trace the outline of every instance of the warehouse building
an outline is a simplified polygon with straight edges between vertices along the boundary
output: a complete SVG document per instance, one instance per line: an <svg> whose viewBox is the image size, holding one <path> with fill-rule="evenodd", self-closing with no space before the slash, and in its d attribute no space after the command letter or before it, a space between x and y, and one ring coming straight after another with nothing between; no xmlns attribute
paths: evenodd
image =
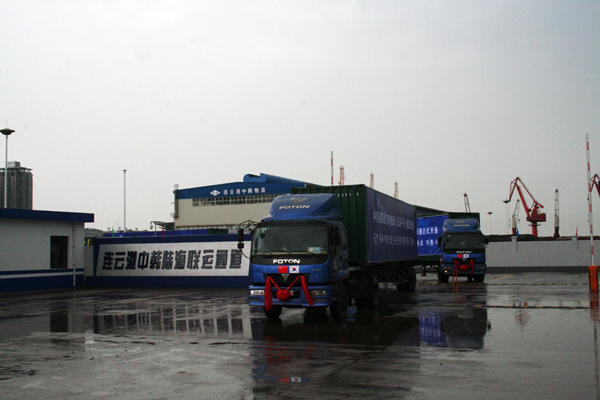
<svg viewBox="0 0 600 400"><path fill-rule="evenodd" d="M192 229L215 228L225 229L232 231L237 229L239 224L248 220L259 221L269 213L270 204L275 197L291 193L291 188L297 187L314 186L306 182L261 173L260 175L245 174L242 182L235 182L185 189L175 189L174 194L175 199L174 224L175 230Z"/></svg>

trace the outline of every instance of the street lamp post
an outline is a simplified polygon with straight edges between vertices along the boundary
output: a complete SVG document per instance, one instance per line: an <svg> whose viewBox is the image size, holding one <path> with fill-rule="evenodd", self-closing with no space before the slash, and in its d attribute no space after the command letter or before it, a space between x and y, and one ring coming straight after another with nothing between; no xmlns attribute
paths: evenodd
<svg viewBox="0 0 600 400"><path fill-rule="evenodd" d="M510 215L509 208L509 200L504 200L503 202L505 203L506 207L506 214L507 230L507 234L509 234L510 218L509 213Z"/></svg>
<svg viewBox="0 0 600 400"><path fill-rule="evenodd" d="M5 158L5 169L4 190L4 209L8 208L7 205L7 192L8 170L8 136L9 136L16 131L6 128L1 130L0 129L0 133L1 133L6 136Z"/></svg>
<svg viewBox="0 0 600 400"><path fill-rule="evenodd" d="M126 232L126 172L127 170L125 169L123 170L124 174L124 232Z"/></svg>
<svg viewBox="0 0 600 400"><path fill-rule="evenodd" d="M490 236L492 233L492 223L491 216L493 212L489 211L488 213L490 218Z"/></svg>

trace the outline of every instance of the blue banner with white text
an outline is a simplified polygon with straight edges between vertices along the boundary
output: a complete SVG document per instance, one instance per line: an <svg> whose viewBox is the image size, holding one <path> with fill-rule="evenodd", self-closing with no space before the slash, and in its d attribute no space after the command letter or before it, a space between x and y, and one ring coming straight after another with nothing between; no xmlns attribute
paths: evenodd
<svg viewBox="0 0 600 400"><path fill-rule="evenodd" d="M415 226L416 222L416 208L411 205L371 189L367 188L367 221L368 243L368 258L369 262L403 261L417 259L417 250L415 245L417 238Z"/></svg>
<svg viewBox="0 0 600 400"><path fill-rule="evenodd" d="M448 219L448 215L439 215L437 216L417 217L417 233L418 255L441 255L441 250L438 244L438 237L442 235L443 231L442 229L444 221Z"/></svg>

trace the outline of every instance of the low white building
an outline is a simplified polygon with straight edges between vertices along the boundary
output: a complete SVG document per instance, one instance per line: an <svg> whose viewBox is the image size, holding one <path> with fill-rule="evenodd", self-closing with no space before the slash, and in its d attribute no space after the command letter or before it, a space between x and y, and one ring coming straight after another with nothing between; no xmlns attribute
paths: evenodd
<svg viewBox="0 0 600 400"><path fill-rule="evenodd" d="M85 243L84 226L86 222L94 222L94 214L16 209L0 209L0 292L60 289L84 284L84 247Z"/></svg>

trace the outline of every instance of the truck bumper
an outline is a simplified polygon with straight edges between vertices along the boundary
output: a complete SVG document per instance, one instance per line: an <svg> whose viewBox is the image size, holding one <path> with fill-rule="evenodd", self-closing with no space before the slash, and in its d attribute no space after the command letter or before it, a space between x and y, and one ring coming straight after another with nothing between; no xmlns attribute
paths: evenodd
<svg viewBox="0 0 600 400"><path fill-rule="evenodd" d="M294 287L291 291L289 300L282 301L277 298L278 289L275 287L271 289L272 303L274 305L292 308L310 307L309 303L301 287ZM313 307L326 307L332 304L333 294L333 289L331 285L324 286L309 286L308 289L313 299ZM265 306L265 286L251 285L248 289L249 306Z"/></svg>
<svg viewBox="0 0 600 400"><path fill-rule="evenodd" d="M474 267L463 270L461 268L457 268L457 276L467 276L485 274L486 272L486 265L474 265ZM442 273L446 275L454 275L455 266L452 264L442 264L440 268Z"/></svg>

